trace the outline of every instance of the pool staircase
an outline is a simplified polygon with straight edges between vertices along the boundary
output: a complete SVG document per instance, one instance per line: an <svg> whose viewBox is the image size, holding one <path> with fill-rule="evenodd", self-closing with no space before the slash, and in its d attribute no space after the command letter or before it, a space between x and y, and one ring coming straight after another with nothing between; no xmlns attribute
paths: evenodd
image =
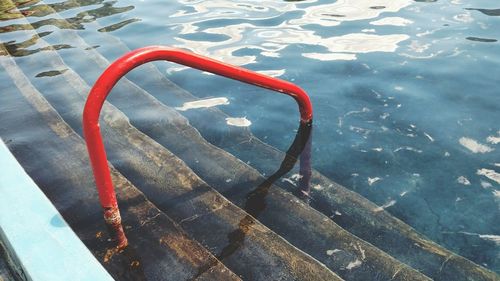
<svg viewBox="0 0 500 281"><path fill-rule="evenodd" d="M82 110L91 86L112 60L130 51L124 43L104 32L96 38L83 39L71 27L73 23L67 21L57 13L54 6L39 2L31 17L18 19L18 32L24 32L33 40L15 45L0 45L0 64L10 79L4 82L0 103L2 107L16 110L0 110L0 135L21 164L52 202L84 243L116 280L457 280L500 280L498 275L430 241L410 227L361 196L335 183L313 170L310 184L323 187L311 192L311 200L302 200L295 187L280 181L273 182L262 175L271 175L278 170L287 177L297 173L298 166L288 171L280 167L291 167L297 160L257 139L247 128L225 126L226 114L215 108L180 113L170 106L198 99L169 81L154 65L147 64L118 83L102 109L101 128L128 243L124 249L118 249L106 228L83 139ZM56 19L51 24L67 28L53 35L36 30L44 24L34 20L38 10ZM34 63L48 70L56 70L58 75L40 78L30 67ZM43 51L26 56L23 51L36 43ZM84 40L97 40L112 49L94 48ZM215 135L210 131L213 126L227 129L221 134ZM343 215L330 217L332 210L336 210ZM298 139L308 130L300 127ZM62 48L61 42L70 43L71 48Z"/></svg>

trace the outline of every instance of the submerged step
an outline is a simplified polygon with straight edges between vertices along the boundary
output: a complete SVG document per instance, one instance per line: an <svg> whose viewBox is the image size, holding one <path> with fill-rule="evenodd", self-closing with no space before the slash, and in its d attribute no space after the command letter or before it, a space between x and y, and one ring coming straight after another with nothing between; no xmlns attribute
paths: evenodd
<svg viewBox="0 0 500 281"><path fill-rule="evenodd" d="M128 232L130 244L124 251L116 251L113 241L109 241L108 233L102 219L102 213L92 178L86 150L82 139L64 123L60 117L31 84L10 58L0 55L0 63L9 75L12 80L4 79L1 84L6 87L0 97L0 104L5 106L0 112L0 134L20 163L61 213L64 218L94 255L116 280L185 280L203 276L199 271L203 269L219 280L240 280L199 244L190 239L176 224L153 205L128 181L113 168L112 173L121 207L123 223Z"/></svg>
<svg viewBox="0 0 500 281"><path fill-rule="evenodd" d="M389 245L393 245L403 241L403 246L399 245L395 248L388 247L381 243L377 243L376 245L397 258L430 276L442 280L447 280L449 274L455 278L465 278L469 275L478 276L479 280L490 280L495 277L495 274L463 258L458 256L423 237L410 227L385 212L374 212L378 207L359 195L328 180L320 186L328 186L324 193L330 191L331 195L323 194L324 198L332 200L322 209L315 203L314 207L328 215L333 205L341 211L349 221L349 225L342 225L351 231L349 227L352 223L364 231L355 233L371 243L378 242L370 235L375 229L384 228L384 243L390 241ZM264 170L266 174L272 174L285 154L261 142L244 129L232 127L227 130L227 135L219 136L210 140L234 153L232 149L252 154L256 141L258 154L268 170ZM194 114L187 112L188 119L196 128L200 129L205 137L209 137L210 128L216 124L223 125L227 116L218 110L213 108L204 110L205 114ZM168 95L173 91L175 97L181 96L185 100L192 98L190 94L174 86L160 74L156 73L154 68L148 68L142 80L136 80L147 88L143 80L154 80L153 88L163 87L163 89L168 89ZM458 265L466 265L462 268L442 267L443 262L451 260L454 264L454 260L458 260ZM156 132L147 134L154 136L157 131L164 130L165 126L171 126L164 123L163 127L157 124L151 126L155 127ZM317 183L319 179L325 178L313 170L313 184ZM155 95L166 103L171 96L165 95L163 90L161 94ZM131 119L135 126L141 127L138 123L141 118ZM416 247L416 241L431 247ZM377 221L377 226L372 223L374 217L383 217ZM410 251L400 251L396 248L404 248L408 247ZM342 196L338 198L331 198L340 193ZM395 242L391 240L395 237L401 237ZM216 168L212 166L211 169L215 175ZM111 98L112 102L116 103L112 93ZM148 115L144 114L142 118L147 119ZM92 56L98 57L94 51ZM416 258L416 254L424 258ZM292 170L289 175L297 172ZM129 76L139 75L133 73ZM194 158L195 162L200 160ZM363 217L361 221L358 216ZM269 155L269 160L265 158Z"/></svg>
<svg viewBox="0 0 500 281"><path fill-rule="evenodd" d="M192 236L205 245L216 255L228 248L227 236L239 228L240 221L248 215L225 199L202 181L179 159L130 125L126 117L107 103L104 107L104 121L101 125L104 133L110 161L145 193L152 202L179 223ZM239 275L252 280L284 279L289 280L340 280L340 278L316 260L292 246L280 237L256 221L248 229L243 244L230 255L219 256L224 264ZM81 132L81 118L79 109L83 108L84 99L90 88L69 68L61 75L33 81L36 84L42 84L51 89L50 93L45 93L47 98L58 110L67 122ZM52 67L62 67L61 62L53 52L43 54L43 59L37 60L38 64L48 63ZM20 59L25 63L37 59L36 54Z"/></svg>
<svg viewBox="0 0 500 281"><path fill-rule="evenodd" d="M5 281L16 281L20 279L21 279L17 273L16 268L14 265L14 263L10 257L9 257L5 247L1 241L0 243L0 280Z"/></svg>
<svg viewBox="0 0 500 281"><path fill-rule="evenodd" d="M350 225L354 223L365 240L370 240L369 232L379 229L386 239L377 243L379 247L384 248L384 243L390 241L394 236L398 242L401 236L410 241L403 245L410 245L416 241L420 241L423 249L415 248L401 254L396 251L391 252L390 246L386 246L386 251L403 260L407 259L418 268L424 268L427 274L433 274L445 281L445 276L439 276L435 271L440 268L442 272L447 272L456 278L456 269L447 268L448 258L454 257L450 252L430 242L403 223L383 211L383 215L373 214L373 210L376 206L360 196L347 190L343 187L335 185L313 171L313 179L320 183L323 179L328 193L322 195L319 199L312 202L325 202L325 204L316 203L314 207L328 214L332 206L340 205L347 220L338 222L350 230L355 229ZM259 142L244 130L241 133L239 128L231 128L227 135L231 137L210 139L209 129L205 130L215 122L225 125L225 115L215 109L209 109L210 117L216 117L207 123L207 114L200 118L200 114L188 118L208 138L214 143L226 147L230 147L240 141L245 141L252 139ZM269 171L268 174L273 172L283 157L283 153L261 143L256 145L258 153L270 153L272 161L260 163L257 167L262 171ZM162 90L162 96L166 91L165 85L172 87L171 83L158 72L152 71L140 79L155 81L155 87ZM488 271L484 272L482 268L475 269L476 265L466 260L463 272L460 276L462 278L473 271L477 271L479 276L494 277ZM192 95L176 88L173 92L181 99L187 100L192 99ZM422 262L416 257L419 252L430 252L429 256L437 255L436 259L422 258ZM165 95L165 98L158 96L167 102L171 95ZM342 195L338 198L329 198L338 194ZM364 222L359 224L356 219ZM246 146L252 148L254 144ZM374 220L377 216L382 218ZM242 150L235 146L241 153ZM364 208L361 212L358 208ZM226 140L230 141L224 144ZM366 215L367 219L362 217Z"/></svg>
<svg viewBox="0 0 500 281"><path fill-rule="evenodd" d="M349 231L380 248L399 260L415 268L436 280L466 280L470 277L476 280L494 280L498 278L496 274L442 247L428 239L403 222L384 211L379 211L378 206L356 193L335 183L313 170L311 186L322 186L321 190L312 192L311 206L330 217L332 208L338 211L344 215L334 217L333 220ZM195 112L189 111L182 112L193 126L200 131L203 136L212 143L230 152L245 162L250 161L261 173L272 174L284 158L285 154L264 143L251 134L246 128L225 126L227 115L215 108L200 109ZM146 89L162 102L166 104L175 104L182 100L194 100L192 95L175 86L154 68L145 68L140 72L134 72L127 76ZM211 135L213 126L227 129L225 134ZM165 126L156 125L148 135L153 136ZM299 172L295 168L285 176L289 177ZM289 190L290 186L282 182L275 183ZM192 167L190 162L184 159ZM198 171L199 175L205 175Z"/></svg>
<svg viewBox="0 0 500 281"><path fill-rule="evenodd" d="M207 143L199 134L180 114L156 101L146 93L124 83L113 100L113 104L124 109L132 124L172 151L182 159L212 186L250 214L239 222L240 228L230 235L235 248L246 235L245 229L254 224L256 218L300 249L310 254L336 272L342 277L351 280L365 280L373 276L396 280L426 280L426 277L394 259L367 243L343 230L325 216L305 204L290 194L273 186L256 171L227 153ZM139 113L146 108L155 113L154 117L146 118ZM131 100L140 100L143 110L137 106L130 106ZM259 192L261 197L247 198L250 192ZM335 256L327 254L332 248L337 250ZM255 205L268 205L260 208Z"/></svg>
<svg viewBox="0 0 500 281"><path fill-rule="evenodd" d="M381 249L404 263L409 265L435 280L496 280L500 278L497 274L433 242L402 221L383 210L362 196L330 180L317 171L312 170L310 186L320 186L311 193L310 205L327 216L331 216L333 210L338 210L343 216L335 216L331 219L350 232ZM194 111L182 111L182 115L186 116L190 124L194 127L211 143L231 153L244 162L248 162L263 174L273 174L284 158L286 154L256 138L246 127L226 126L226 118L230 117L217 108L200 109ZM152 67L131 73L127 76L135 83L146 90L164 104L177 104L181 101L191 101L199 99L188 92L180 88L167 79L156 68ZM285 182L279 181L275 184L292 192L297 191ZM213 127L225 128L224 133L213 134ZM290 177L299 173L297 166L284 177ZM156 126L157 131L164 127Z"/></svg>
<svg viewBox="0 0 500 281"><path fill-rule="evenodd" d="M343 230L325 216L308 207L290 194L273 187L266 199L270 207L257 217L286 239L290 239L294 245L309 253L345 278L352 280L362 280L375 276L397 280L427 280L425 276L399 262L367 243ZM171 149L197 171L201 171L219 191L231 193L230 199L241 207L245 206L245 195L266 180L257 172L230 155L206 142L194 128L190 127L186 119L176 112L160 103L136 86L126 80L122 80L117 86L115 95L110 97L112 103L125 111L133 124L152 136L163 145ZM234 225L239 225L238 229L228 231L230 244L220 250L219 258L225 259L236 251L249 234L249 230L258 224L252 216L245 216L239 220L232 221ZM138 172L139 167L133 169L124 165L119 167L127 175L136 175L142 173L151 174L144 179L150 186L155 182L163 182L163 176L145 171ZM172 200L163 202L160 194L153 185L147 193L160 208L172 208L176 203ZM184 228L205 231L206 227L200 227L204 222L199 220L199 213L195 216L184 220L182 224ZM68 122L77 126L79 119L68 116ZM155 118L143 115L143 111L154 112ZM327 253L334 249L341 252L333 257ZM221 185L221 178L224 182L228 177L236 179ZM106 138L111 137L107 129L103 129ZM61 77L72 74L72 70L67 70ZM241 190L238 192L227 192L235 189ZM114 157L111 151L110 160ZM147 150L144 144L141 148ZM254 217L259 214L251 213ZM232 220L229 216L225 220ZM68 55L73 54L69 50Z"/></svg>

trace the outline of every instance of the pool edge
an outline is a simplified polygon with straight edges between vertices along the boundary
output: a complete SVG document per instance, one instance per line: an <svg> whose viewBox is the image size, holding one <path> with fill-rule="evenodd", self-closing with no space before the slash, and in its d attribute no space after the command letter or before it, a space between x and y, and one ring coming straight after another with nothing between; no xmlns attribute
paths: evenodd
<svg viewBox="0 0 500 281"><path fill-rule="evenodd" d="M4 142L0 138L0 166L2 170L0 174L0 221L0 238L11 261L11 265L21 277L29 280L114 280L96 259L72 230L57 210L29 176L8 149Z"/></svg>

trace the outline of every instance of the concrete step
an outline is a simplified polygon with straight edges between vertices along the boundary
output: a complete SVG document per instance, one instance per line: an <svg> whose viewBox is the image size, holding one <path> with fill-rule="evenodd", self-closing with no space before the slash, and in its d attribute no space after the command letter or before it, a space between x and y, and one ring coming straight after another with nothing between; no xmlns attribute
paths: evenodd
<svg viewBox="0 0 500 281"><path fill-rule="evenodd" d="M1 240L0 242L0 281L15 281L22 280L17 272L17 269L7 251L5 246L3 244Z"/></svg>

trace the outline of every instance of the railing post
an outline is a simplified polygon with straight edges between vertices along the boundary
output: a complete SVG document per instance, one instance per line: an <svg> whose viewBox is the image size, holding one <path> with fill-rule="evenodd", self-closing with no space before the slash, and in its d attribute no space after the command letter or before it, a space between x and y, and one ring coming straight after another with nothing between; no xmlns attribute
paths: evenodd
<svg viewBox="0 0 500 281"><path fill-rule="evenodd" d="M227 64L183 50L159 46L152 46L135 50L126 54L111 64L99 78L91 90L86 102L83 114L83 130L101 204L104 210L104 216L106 223L111 229L118 243L118 248L127 247L127 240L121 223L121 219L105 150L99 126L99 115L106 98L116 83L127 73L136 67L148 62L162 60L173 62L243 82L289 95L295 99L299 107L301 124L312 123L312 106L308 95L300 88L292 83L238 67Z"/></svg>

